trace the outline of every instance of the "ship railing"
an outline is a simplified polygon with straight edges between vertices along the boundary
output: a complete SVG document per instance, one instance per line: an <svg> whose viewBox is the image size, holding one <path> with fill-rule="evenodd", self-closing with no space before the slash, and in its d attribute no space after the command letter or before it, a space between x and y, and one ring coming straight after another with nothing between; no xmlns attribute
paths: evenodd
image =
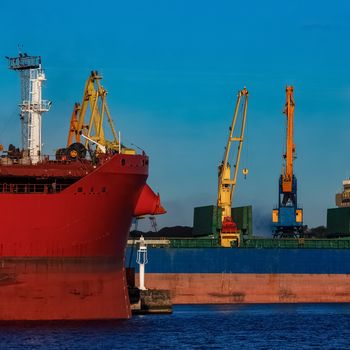
<svg viewBox="0 0 350 350"><path fill-rule="evenodd" d="M32 164L31 159L28 157L23 157L19 155L17 156L10 155L8 156L3 156L0 158L0 162L1 166L5 166L22 165L35 165L35 164ZM52 156L52 160L54 156L48 155L43 155L39 157L41 162L46 162L50 161L50 160ZM39 162L40 163L36 163L36 165L37 165L41 163Z"/></svg>
<svg viewBox="0 0 350 350"><path fill-rule="evenodd" d="M0 164L3 166L24 165L32 165L32 166L41 164L40 162L47 162L60 164L65 163L67 164L73 162L69 160L58 160L56 159L56 155L50 155L44 154L46 155L42 155L39 157L41 161L35 164L32 164L30 159L29 157L13 156L12 155L7 157L5 156L0 157ZM76 160L78 161L83 165L81 166L85 166L85 159L80 159Z"/></svg>
<svg viewBox="0 0 350 350"><path fill-rule="evenodd" d="M171 239L170 242L170 247L173 248L215 248L220 247L220 246L217 239L209 238L191 238L181 239L177 238L179 239Z"/></svg>
<svg viewBox="0 0 350 350"><path fill-rule="evenodd" d="M9 69L15 70L19 70L38 69L41 65L41 57L39 56L30 56L24 53L25 54L20 54L19 57L7 57L9 62Z"/></svg>
<svg viewBox="0 0 350 350"><path fill-rule="evenodd" d="M280 239L258 238L246 239L240 248L268 249L350 249L350 241L349 236L345 238L330 238L326 239L318 238L304 238L303 240L299 239Z"/></svg>
<svg viewBox="0 0 350 350"><path fill-rule="evenodd" d="M70 185L68 184L58 184L54 183L36 184L12 184L4 183L0 185L0 193L5 194L53 194L58 193L62 191Z"/></svg>
<svg viewBox="0 0 350 350"><path fill-rule="evenodd" d="M47 100L43 100L40 102L39 103L30 101L28 100L23 100L20 106L22 112L28 112L32 111L37 112L45 112L49 111L51 104L51 102Z"/></svg>
<svg viewBox="0 0 350 350"><path fill-rule="evenodd" d="M170 240L168 239L144 239L143 243L144 242L147 246L155 247L162 246L169 246L170 244ZM130 246L141 243L139 239L132 240L134 239L129 239L126 243Z"/></svg>

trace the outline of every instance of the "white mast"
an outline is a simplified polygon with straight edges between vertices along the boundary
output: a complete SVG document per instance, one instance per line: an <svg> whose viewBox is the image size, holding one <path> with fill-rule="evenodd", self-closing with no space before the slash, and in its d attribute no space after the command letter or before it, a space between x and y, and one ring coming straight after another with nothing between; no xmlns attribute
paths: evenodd
<svg viewBox="0 0 350 350"><path fill-rule="evenodd" d="M44 72L41 66L41 56L30 56L20 53L19 57L9 58L9 69L21 72L20 73L21 83L21 93L20 114L22 129L22 138L23 158L28 157L33 164L37 164L40 159L42 145L41 132L42 114L50 109L51 102L46 100L42 100L42 82L46 80Z"/></svg>

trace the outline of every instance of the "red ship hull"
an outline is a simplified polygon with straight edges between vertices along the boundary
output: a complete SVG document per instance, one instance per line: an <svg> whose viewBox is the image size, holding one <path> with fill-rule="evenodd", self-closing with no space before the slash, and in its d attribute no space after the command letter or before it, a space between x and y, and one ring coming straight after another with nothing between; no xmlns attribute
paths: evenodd
<svg viewBox="0 0 350 350"><path fill-rule="evenodd" d="M116 154L95 169L85 167L86 175L59 193L0 193L1 228L0 235L0 320L106 319L127 318L131 316L124 270L125 247L133 215L146 181L148 173L148 157L139 155L122 155ZM32 166L22 169L27 172L38 172L49 169ZM2 166L0 171L10 173L12 168L18 172L21 166ZM70 165L62 165L61 169L71 174ZM56 169L53 173L60 171Z"/></svg>

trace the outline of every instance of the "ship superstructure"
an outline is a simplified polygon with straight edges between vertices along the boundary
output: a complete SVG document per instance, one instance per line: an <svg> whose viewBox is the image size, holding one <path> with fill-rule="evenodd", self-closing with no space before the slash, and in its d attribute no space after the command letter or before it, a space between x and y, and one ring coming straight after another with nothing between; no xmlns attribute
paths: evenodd
<svg viewBox="0 0 350 350"><path fill-rule="evenodd" d="M339 193L337 193L335 198L336 204L336 206L340 208L343 207L350 207L350 179L344 179L342 183L343 187L343 191Z"/></svg>

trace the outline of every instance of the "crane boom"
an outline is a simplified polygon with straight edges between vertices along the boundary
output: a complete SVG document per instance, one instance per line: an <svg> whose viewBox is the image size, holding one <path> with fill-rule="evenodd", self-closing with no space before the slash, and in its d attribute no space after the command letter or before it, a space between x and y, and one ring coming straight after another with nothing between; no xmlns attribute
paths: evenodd
<svg viewBox="0 0 350 350"><path fill-rule="evenodd" d="M98 154L111 152L113 153L136 154L135 150L130 148L124 147L121 143L114 126L106 100L107 92L103 87L100 82L102 78L97 71L92 71L85 84L83 99L81 103L75 103L71 117L70 125L68 133L67 144L66 148L61 148L56 151L56 160L74 160L86 157L86 151L89 151L90 157L95 158ZM107 119L113 139L110 141L106 139L105 135L104 122Z"/></svg>
<svg viewBox="0 0 350 350"><path fill-rule="evenodd" d="M293 162L295 158L295 153L294 134L293 136L294 130L294 111L295 105L293 93L293 86L286 86L286 102L284 110L284 114L286 115L287 119L286 142L286 152L284 156L285 160L285 167L283 177L282 186L283 192L292 192L293 176Z"/></svg>
<svg viewBox="0 0 350 350"><path fill-rule="evenodd" d="M244 140L244 135L248 102L248 90L245 88L239 92L231 125L229 129L229 134L223 159L219 167L218 180L218 188L217 205L221 210L221 219L222 223L221 236L221 244L224 246L231 246L232 240L237 240L239 245L239 230L237 230L237 226L232 218L231 212L233 197L237 180L243 142ZM237 151L235 159L233 176L231 178L231 167L229 163L229 156L232 142L237 142ZM238 136L234 136L235 134L237 121L242 99L244 99L243 106L243 114L240 127L238 131Z"/></svg>
<svg viewBox="0 0 350 350"><path fill-rule="evenodd" d="M85 86L83 99L81 104L77 103L74 106L72 114L68 138L67 146L71 145L75 139L76 142L80 142L80 135L85 135L85 148L90 139L97 143L114 150L120 150L119 140L106 102L107 91L103 87L100 82L102 78L97 71L92 71L86 82ZM113 141L109 141L105 139L105 132L103 126L103 122L106 115L113 137ZM87 125L85 123L85 119L88 109L90 109L90 118Z"/></svg>

